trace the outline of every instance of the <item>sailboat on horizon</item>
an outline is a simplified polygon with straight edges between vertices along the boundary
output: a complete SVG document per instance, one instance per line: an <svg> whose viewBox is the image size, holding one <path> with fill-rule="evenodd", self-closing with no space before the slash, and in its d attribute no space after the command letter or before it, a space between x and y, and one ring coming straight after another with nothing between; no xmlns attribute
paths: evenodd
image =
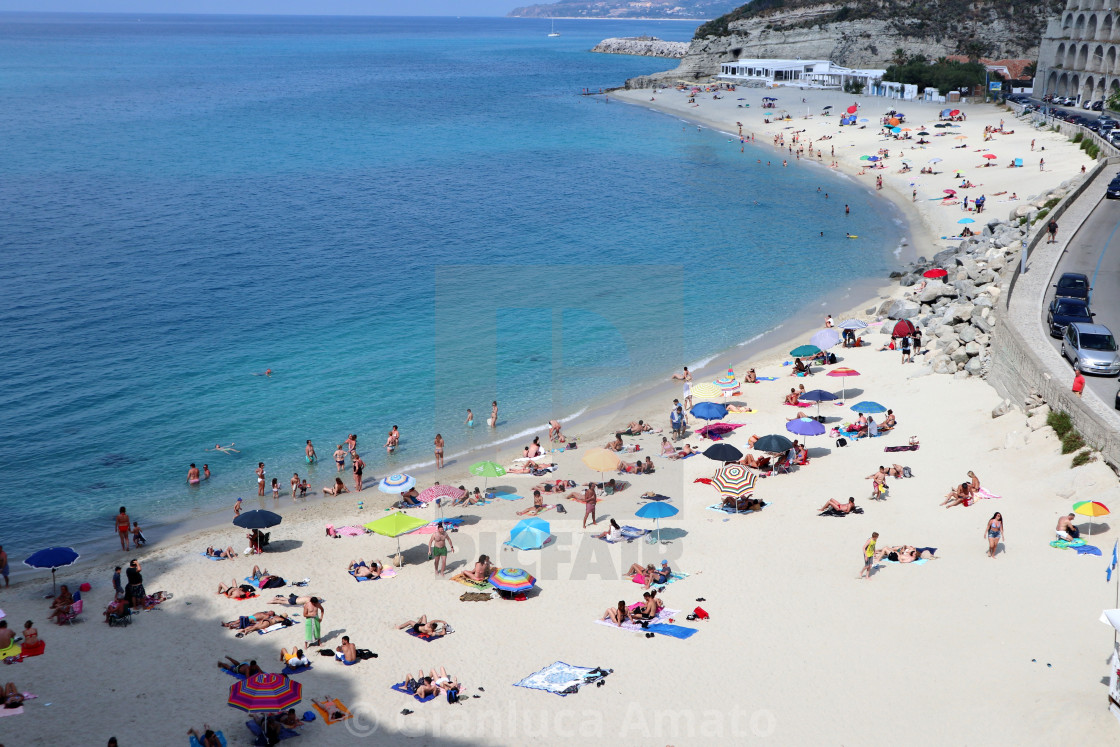
<svg viewBox="0 0 1120 747"><path fill-rule="evenodd" d="M555 21L553 18L550 33L546 36L551 37L559 37L561 34L555 30Z"/></svg>

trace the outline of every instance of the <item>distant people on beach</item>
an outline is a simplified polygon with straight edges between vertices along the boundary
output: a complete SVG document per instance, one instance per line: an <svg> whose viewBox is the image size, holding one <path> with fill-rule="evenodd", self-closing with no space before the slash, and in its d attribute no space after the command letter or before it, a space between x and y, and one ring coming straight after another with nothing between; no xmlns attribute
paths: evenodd
<svg viewBox="0 0 1120 747"><path fill-rule="evenodd" d="M266 474L264 462L259 462L255 472L258 485L258 496L265 496L265 476Z"/></svg>
<svg viewBox="0 0 1120 747"><path fill-rule="evenodd" d="M491 418L487 421L490 428L495 428L498 421L498 403L495 399L492 403L492 407Z"/></svg>
<svg viewBox="0 0 1120 747"><path fill-rule="evenodd" d="M240 453L240 450L233 449L233 446L236 444L232 443L228 446L223 446L218 444L212 449L206 449L206 451L218 451L229 454L230 453Z"/></svg>

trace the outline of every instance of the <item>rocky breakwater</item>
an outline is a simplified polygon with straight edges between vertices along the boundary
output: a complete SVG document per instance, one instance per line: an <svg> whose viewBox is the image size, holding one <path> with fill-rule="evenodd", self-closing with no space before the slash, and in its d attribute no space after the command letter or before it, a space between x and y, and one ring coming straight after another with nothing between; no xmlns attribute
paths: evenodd
<svg viewBox="0 0 1120 747"><path fill-rule="evenodd" d="M995 304L1005 291L1004 280L1019 259L1033 222L1045 219L1045 212L1070 191L1071 182L1066 182L1050 192L1024 201L1012 210L1008 220L992 219L985 223L981 214L971 227L982 226L975 236L966 238L956 247L939 252L930 259L921 257L904 272L892 273L907 290L901 297L888 300L868 312L893 320L912 319L922 330L927 363L931 372L965 378L986 375L990 367L990 345L995 323ZM943 279L925 278L924 272L937 268L949 273Z"/></svg>
<svg viewBox="0 0 1120 747"><path fill-rule="evenodd" d="M656 37L643 36L639 37L611 38L605 39L594 46L591 51L596 53L619 54L659 57L678 59L683 58L689 48L689 42L671 42L662 40Z"/></svg>

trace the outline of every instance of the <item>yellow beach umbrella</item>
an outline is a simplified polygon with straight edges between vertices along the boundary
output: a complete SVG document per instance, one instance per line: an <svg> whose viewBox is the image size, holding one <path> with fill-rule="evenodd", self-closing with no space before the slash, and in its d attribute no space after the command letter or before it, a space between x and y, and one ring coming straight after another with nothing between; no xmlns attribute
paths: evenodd
<svg viewBox="0 0 1120 747"><path fill-rule="evenodd" d="M1110 515L1110 511L1107 506L1100 502L1096 501L1082 501L1074 504L1073 509L1075 513L1082 515L1089 516L1091 520L1089 534L1092 535L1092 519L1095 517Z"/></svg>
<svg viewBox="0 0 1120 747"><path fill-rule="evenodd" d="M618 470L619 464L619 458L616 453L604 448L597 448L588 451L583 456L581 460L585 465L594 470L601 473Z"/></svg>
<svg viewBox="0 0 1120 747"><path fill-rule="evenodd" d="M717 399L723 397L723 389L715 383L709 382L703 382L693 386L691 390L692 397L697 400L704 400Z"/></svg>

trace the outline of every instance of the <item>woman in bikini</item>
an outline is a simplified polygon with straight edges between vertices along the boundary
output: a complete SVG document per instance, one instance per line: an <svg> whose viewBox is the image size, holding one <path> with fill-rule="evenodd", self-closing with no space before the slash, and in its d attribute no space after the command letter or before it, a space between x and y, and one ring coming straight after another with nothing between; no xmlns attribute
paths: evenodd
<svg viewBox="0 0 1120 747"><path fill-rule="evenodd" d="M217 593L228 598L241 600L249 598L255 595L255 591L252 586L245 584L238 585L235 578L228 587L219 582Z"/></svg>
<svg viewBox="0 0 1120 747"><path fill-rule="evenodd" d="M988 556L995 559L998 546L1001 539L1005 539L1002 515L998 510L989 521L986 526L985 534L987 538L989 546Z"/></svg>
<svg viewBox="0 0 1120 747"><path fill-rule="evenodd" d="M448 631L448 624L446 621L434 619L429 621L426 615L421 615L418 620L411 620L398 626L399 631L410 627L416 635L432 637L444 636Z"/></svg>
<svg viewBox="0 0 1120 747"><path fill-rule="evenodd" d="M334 496L344 493L350 492L341 479L341 478L336 477L334 487L328 486L323 489L324 494Z"/></svg>
<svg viewBox="0 0 1120 747"><path fill-rule="evenodd" d="M488 581L493 572L493 568L488 555L481 555L472 570L464 571L463 575L473 581L480 583L484 583Z"/></svg>
<svg viewBox="0 0 1120 747"><path fill-rule="evenodd" d="M663 436L661 447L661 455L673 459L678 459L676 449L673 444L669 441L667 437Z"/></svg>
<svg viewBox="0 0 1120 747"><path fill-rule="evenodd" d="M788 405L797 405L799 400L799 394L796 389L791 388L790 394L786 395L784 399L784 403Z"/></svg>
<svg viewBox="0 0 1120 747"><path fill-rule="evenodd" d="M437 469L442 469L444 462L444 441L441 434L437 434L434 440L434 450Z"/></svg>
<svg viewBox="0 0 1120 747"><path fill-rule="evenodd" d="M629 615L626 606L625 602L620 600L616 607L607 609L603 614L601 620L608 620L621 627L628 619Z"/></svg>

